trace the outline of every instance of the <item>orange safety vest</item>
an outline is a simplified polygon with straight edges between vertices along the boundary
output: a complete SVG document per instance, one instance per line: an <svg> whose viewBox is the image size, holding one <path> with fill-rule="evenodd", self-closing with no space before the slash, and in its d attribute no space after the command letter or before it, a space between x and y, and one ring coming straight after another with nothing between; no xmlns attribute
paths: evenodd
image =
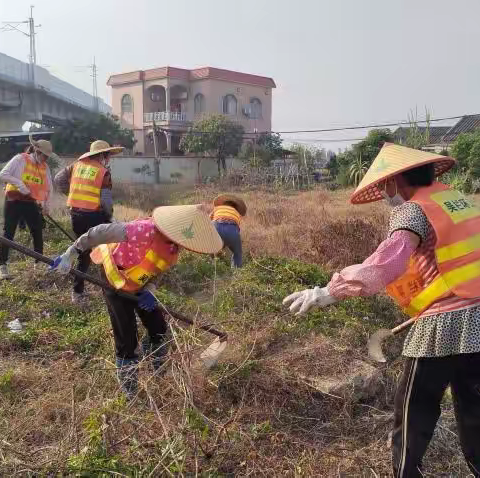
<svg viewBox="0 0 480 478"><path fill-rule="evenodd" d="M102 183L107 170L99 161L92 159L83 159L78 161L74 164L70 184L69 193L67 201L67 207L91 210L96 210L100 209L100 196Z"/></svg>
<svg viewBox="0 0 480 478"><path fill-rule="evenodd" d="M417 259L415 255L411 258L406 272L399 278L387 286L387 293L411 316L418 316L427 309L435 302L452 294L460 298L471 299L480 297L480 208L473 202L457 191L451 189L447 186L437 182L432 185L418 190L410 201L417 203L421 207L431 224L436 234L435 253L436 264L439 274L432 282L425 284L417 266Z"/></svg>
<svg viewBox="0 0 480 478"><path fill-rule="evenodd" d="M39 163L35 162L33 158L28 153L21 153L25 161L25 166L21 178L24 183L30 190L30 196L38 202L42 202L46 200L49 192L47 178L47 166L45 162ZM5 189L6 192L13 191L20 191L15 185L8 183Z"/></svg>
<svg viewBox="0 0 480 478"><path fill-rule="evenodd" d="M103 264L106 276L110 284L117 289L121 289L130 292L136 292L146 285L152 278L165 271L177 262L179 252L171 253L171 242L166 239L160 232L156 231L152 245L147 251L142 261L136 265L124 270L120 270L115 262L114 253L119 244L104 244L97 247L92 251L91 256L93 262L97 264Z"/></svg>
<svg viewBox="0 0 480 478"><path fill-rule="evenodd" d="M220 220L229 220L234 222L238 225L240 225L241 215L234 207L222 205L214 208L211 218L213 221Z"/></svg>

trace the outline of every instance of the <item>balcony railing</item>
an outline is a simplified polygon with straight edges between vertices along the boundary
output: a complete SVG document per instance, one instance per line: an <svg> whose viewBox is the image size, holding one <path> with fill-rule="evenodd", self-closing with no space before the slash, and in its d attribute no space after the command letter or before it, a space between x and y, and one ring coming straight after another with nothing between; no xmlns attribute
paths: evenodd
<svg viewBox="0 0 480 478"><path fill-rule="evenodd" d="M150 123L154 121L156 122L169 121L185 122L187 121L186 117L186 113L182 112L171 112L164 111L160 112L144 113L144 123Z"/></svg>

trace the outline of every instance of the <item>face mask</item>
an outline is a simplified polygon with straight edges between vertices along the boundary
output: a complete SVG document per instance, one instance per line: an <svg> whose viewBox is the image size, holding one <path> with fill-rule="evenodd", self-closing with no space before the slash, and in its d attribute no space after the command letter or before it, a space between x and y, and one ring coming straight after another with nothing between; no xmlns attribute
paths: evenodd
<svg viewBox="0 0 480 478"><path fill-rule="evenodd" d="M382 196L383 196L386 201L391 207L395 207L400 205L404 203L405 201L403 197L397 192L393 197L391 197L385 192L387 191L381 191Z"/></svg>
<svg viewBox="0 0 480 478"><path fill-rule="evenodd" d="M395 207L400 205L404 203L405 201L403 197L398 193L397 185L395 181L396 191L396 192L393 197L391 197L387 194L386 189L380 191L381 194L386 201L391 207Z"/></svg>

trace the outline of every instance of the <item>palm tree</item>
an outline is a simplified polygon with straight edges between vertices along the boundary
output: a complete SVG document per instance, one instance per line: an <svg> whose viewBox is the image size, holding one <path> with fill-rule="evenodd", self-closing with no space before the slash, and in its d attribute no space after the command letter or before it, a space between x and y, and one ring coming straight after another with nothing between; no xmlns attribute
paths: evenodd
<svg viewBox="0 0 480 478"><path fill-rule="evenodd" d="M361 155L358 155L350 166L349 169L349 178L352 183L356 186L358 185L367 171L368 167L366 162L362 159Z"/></svg>

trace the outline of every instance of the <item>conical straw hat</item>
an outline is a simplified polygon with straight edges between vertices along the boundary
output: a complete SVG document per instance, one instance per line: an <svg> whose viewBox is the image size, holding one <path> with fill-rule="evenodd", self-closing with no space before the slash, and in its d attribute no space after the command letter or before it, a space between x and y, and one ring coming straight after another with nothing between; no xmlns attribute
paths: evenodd
<svg viewBox="0 0 480 478"><path fill-rule="evenodd" d="M112 154L118 154L122 152L124 148L120 146L115 146L111 147L107 141L101 140L97 140L92 142L90 147L90 151L82 155L78 158L79 160L96 155L106 152L110 152Z"/></svg>
<svg viewBox="0 0 480 478"><path fill-rule="evenodd" d="M156 226L160 232L173 242L193 252L208 254L216 254L223 248L223 242L202 205L181 205L179 206L164 206L156 208L153 212L153 218Z"/></svg>
<svg viewBox="0 0 480 478"><path fill-rule="evenodd" d="M383 181L405 171L430 163L434 163L435 172L435 176L439 176L447 171L454 165L455 161L453 158L441 155L431 152L422 151L390 143L385 143L350 199L351 203L356 204L372 202L383 199L377 184Z"/></svg>
<svg viewBox="0 0 480 478"><path fill-rule="evenodd" d="M49 157L59 158L58 157L54 152L53 154L53 149L52 145L50 141L41 139L37 141L38 140L34 140L32 135L30 133L29 138L29 140L31 144L34 148L38 150L46 156Z"/></svg>
<svg viewBox="0 0 480 478"><path fill-rule="evenodd" d="M213 202L214 206L221 206L226 202L230 202L234 203L237 207L237 209L241 216L245 216L247 211L247 207L244 201L240 198L234 195L230 194L221 194L215 198Z"/></svg>

